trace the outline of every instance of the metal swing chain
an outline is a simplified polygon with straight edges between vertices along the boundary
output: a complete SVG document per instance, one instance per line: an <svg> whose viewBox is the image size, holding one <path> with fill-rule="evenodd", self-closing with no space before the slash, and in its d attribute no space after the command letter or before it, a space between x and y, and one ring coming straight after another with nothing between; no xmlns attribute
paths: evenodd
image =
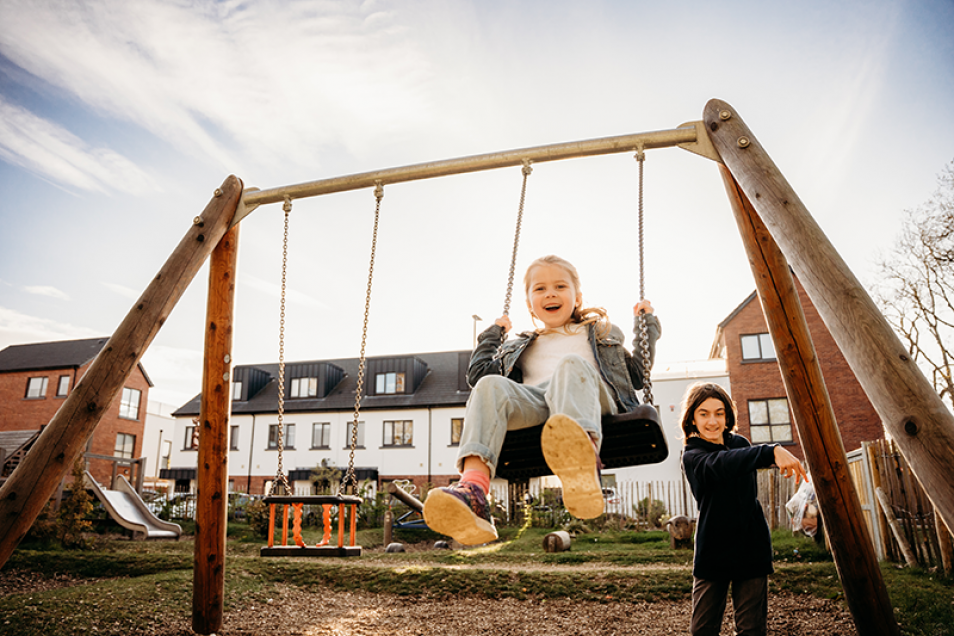
<svg viewBox="0 0 954 636"><path fill-rule="evenodd" d="M278 437L277 442L278 458L277 481L281 486L285 495L292 494L283 466L284 434L284 403L285 373L284 350L286 287L289 219L292 203L290 197L285 197L283 208L284 214L284 224L280 312L279 357L278 402Z"/></svg>
<svg viewBox="0 0 954 636"><path fill-rule="evenodd" d="M639 145L635 157L638 163L638 234L639 256L639 295L640 301L645 300L644 251L644 217L643 194L643 174L645 155L642 145ZM646 318L644 313L639 313L640 345L643 369L643 381L644 403L652 405L654 401L652 393L652 382L650 374L651 368L651 359Z"/></svg>
<svg viewBox="0 0 954 636"><path fill-rule="evenodd" d="M519 244L527 183L527 179L532 171L530 159L524 159L522 171L523 178L518 210L514 240L513 244L512 255L509 272L507 289L504 306L503 315L508 316L511 302L516 262Z"/></svg>
<svg viewBox="0 0 954 636"><path fill-rule="evenodd" d="M384 195L382 183L377 181L374 192L376 200L371 250L364 313L359 362L351 436L349 464L346 475L341 484L342 488L346 488L349 482L351 483L351 495L357 495L357 481L354 468L355 450L357 445L360 408L365 377L366 361L366 345L375 256L381 204Z"/></svg>

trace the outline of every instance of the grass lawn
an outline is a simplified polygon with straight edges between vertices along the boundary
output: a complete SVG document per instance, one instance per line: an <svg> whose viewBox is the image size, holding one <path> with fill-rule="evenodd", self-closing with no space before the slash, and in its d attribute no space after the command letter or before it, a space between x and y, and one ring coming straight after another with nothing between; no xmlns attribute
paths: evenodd
<svg viewBox="0 0 954 636"><path fill-rule="evenodd" d="M670 550L668 533L607 531L576 536L569 552L548 554L541 548L546 529L500 528L501 542L467 550L410 550L404 553L384 553L381 530L359 531L358 543L364 547L364 555L356 558L263 558L257 555L263 542L251 537L245 524L229 525L225 611L267 601L277 583L312 589L350 590L422 598L443 598L451 594L522 600L571 599L616 603L687 599L691 590L691 550ZM111 634L147 633L149 628L191 617L193 549L191 536L177 542L134 542L117 535L105 535L91 551L64 551L22 544L0 572L4 595L0 599L0 635ZM926 571L902 569L886 563L882 568L903 634L923 636L954 635L954 584L952 580ZM771 577L771 592L787 591L843 601L842 590L832 558L812 542L783 531L775 533L776 574ZM403 532L398 539L415 546L441 538L426 531ZM58 588L22 592L34 583L63 581ZM311 544L320 539L319 531L308 531L305 539Z"/></svg>

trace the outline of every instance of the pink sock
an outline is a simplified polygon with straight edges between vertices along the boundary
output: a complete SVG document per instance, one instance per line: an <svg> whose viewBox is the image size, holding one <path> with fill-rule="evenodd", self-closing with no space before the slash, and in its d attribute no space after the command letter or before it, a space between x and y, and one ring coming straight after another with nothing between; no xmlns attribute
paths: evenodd
<svg viewBox="0 0 954 636"><path fill-rule="evenodd" d="M462 483L472 483L478 485L482 489L485 494L489 492L490 480L489 474L477 469L463 471L460 481Z"/></svg>

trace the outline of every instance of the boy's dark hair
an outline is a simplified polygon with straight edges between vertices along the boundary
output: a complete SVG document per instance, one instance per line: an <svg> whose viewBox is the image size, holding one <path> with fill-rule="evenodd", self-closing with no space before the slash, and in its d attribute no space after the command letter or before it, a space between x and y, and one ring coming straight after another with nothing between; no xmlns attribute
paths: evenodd
<svg viewBox="0 0 954 636"><path fill-rule="evenodd" d="M684 439L688 439L692 434L699 434L694 422L694 414L697 408L706 400L710 398L716 398L724 404L726 412L726 432L733 432L737 425L737 412L735 403L723 387L714 383L696 383L688 388L684 397L682 407L681 423Z"/></svg>

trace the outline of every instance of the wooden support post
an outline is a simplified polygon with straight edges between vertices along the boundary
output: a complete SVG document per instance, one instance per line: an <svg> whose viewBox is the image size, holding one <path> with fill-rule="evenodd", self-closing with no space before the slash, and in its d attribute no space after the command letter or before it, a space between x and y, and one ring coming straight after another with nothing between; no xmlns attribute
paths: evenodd
<svg viewBox="0 0 954 636"><path fill-rule="evenodd" d="M952 538L951 533L940 517L935 513L935 528L938 539L942 570L946 575L950 576L952 572L952 562L954 562L954 547L952 547Z"/></svg>
<svg viewBox="0 0 954 636"><path fill-rule="evenodd" d="M849 472L845 451L789 266L774 240L727 168L719 165L739 227L756 283L763 310L772 336L790 404L832 546L832 551L854 621L861 636L900 634L865 521L863 512Z"/></svg>
<svg viewBox="0 0 954 636"><path fill-rule="evenodd" d="M229 426L231 398L231 359L238 236L240 227L236 224L225 235L212 252L210 263L200 421L199 446L197 456L197 488L193 580L193 630L201 635L219 632L223 624L224 608L227 519Z"/></svg>
<svg viewBox="0 0 954 636"><path fill-rule="evenodd" d="M787 258L873 405L947 527L954 527L954 481L950 477L950 460L954 453L954 414L947 408L869 296L748 128L731 106L719 100L711 100L705 108L705 125L713 144Z"/></svg>
<svg viewBox="0 0 954 636"><path fill-rule="evenodd" d="M894 513L891 507L883 488L879 487L875 491L877 499L898 544L907 565L911 567L917 567L918 563L905 534L904 529Z"/></svg>
<svg viewBox="0 0 954 636"><path fill-rule="evenodd" d="M231 175L225 180L201 215L197 217L177 247L109 340L47 426L43 430L33 447L0 490L0 568L5 564L65 475L70 471L105 412L109 408L150 343L201 266L227 230L241 197L243 182Z"/></svg>

